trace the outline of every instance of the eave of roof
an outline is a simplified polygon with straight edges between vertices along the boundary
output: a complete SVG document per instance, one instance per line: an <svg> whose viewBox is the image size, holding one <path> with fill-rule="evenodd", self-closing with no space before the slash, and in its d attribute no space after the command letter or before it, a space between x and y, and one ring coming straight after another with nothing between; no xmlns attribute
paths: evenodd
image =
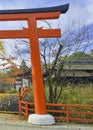
<svg viewBox="0 0 93 130"><path fill-rule="evenodd" d="M69 8L69 4L64 4L66 5L62 5L51 7L38 8L28 9L24 9L10 10L0 10L0 14L18 14L31 13L36 13L49 12L55 12L59 11L61 13L66 13Z"/></svg>

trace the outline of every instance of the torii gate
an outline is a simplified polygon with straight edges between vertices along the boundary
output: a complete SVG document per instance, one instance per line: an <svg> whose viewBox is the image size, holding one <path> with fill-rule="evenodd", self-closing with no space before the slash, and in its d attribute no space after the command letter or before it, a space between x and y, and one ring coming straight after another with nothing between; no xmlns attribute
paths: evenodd
<svg viewBox="0 0 93 130"><path fill-rule="evenodd" d="M46 125L47 124L53 124L55 123L54 118L50 115L46 114L46 106L44 94L44 87L43 83L41 67L40 56L39 45L38 38L50 38L59 37L61 36L61 32L60 29L47 29L37 28L37 27L36 23L38 19L39 20L54 19L59 18L60 14L62 13L66 13L69 7L69 4L65 4L67 5L62 5L53 7L41 8L33 9L29 9L11 10L0 10L0 21L14 21L23 20L27 20L28 24L28 28L27 29L19 30L1 30L0 33L0 39L20 38L29 38L30 44L30 51L32 67L32 80L34 92L35 111L35 114L30 115L28 121L29 122L36 124Z"/></svg>

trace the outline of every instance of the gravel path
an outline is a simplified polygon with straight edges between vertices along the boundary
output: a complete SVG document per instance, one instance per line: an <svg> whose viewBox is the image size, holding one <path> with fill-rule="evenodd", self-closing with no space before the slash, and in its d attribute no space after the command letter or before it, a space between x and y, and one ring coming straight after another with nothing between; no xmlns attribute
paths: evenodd
<svg viewBox="0 0 93 130"><path fill-rule="evenodd" d="M74 125L70 124L55 125L49 126L43 126L33 125L26 122L28 121L24 120L23 119L23 118L18 115L10 114L1 114L0 112L0 130L93 130L93 126L92 124L90 125L81 125L83 124L79 125L73 124Z"/></svg>
<svg viewBox="0 0 93 130"><path fill-rule="evenodd" d="M29 124L25 124L24 122L24 124L20 123L7 123L9 124L5 123L0 123L0 130L93 130L93 127L91 126L87 126L73 125L60 125L46 126L38 126Z"/></svg>

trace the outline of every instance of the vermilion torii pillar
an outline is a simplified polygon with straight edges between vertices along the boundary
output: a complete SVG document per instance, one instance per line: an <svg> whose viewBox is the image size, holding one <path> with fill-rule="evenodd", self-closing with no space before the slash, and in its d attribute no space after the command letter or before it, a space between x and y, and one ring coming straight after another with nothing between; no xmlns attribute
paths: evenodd
<svg viewBox="0 0 93 130"><path fill-rule="evenodd" d="M0 31L0 39L18 38L29 38L30 44L30 51L32 67L32 80L34 92L35 111L35 113L34 115L30 115L28 121L35 124L39 124L43 125L50 124L54 124L55 122L52 116L46 114L46 106L44 94L44 88L42 76L41 66L40 55L38 38L49 38L60 37L61 35L60 29L47 29L37 28L37 20L58 19L61 13L66 13L68 9L69 5L70 4L65 4L67 5L63 5L54 7L43 8L31 9L11 10L0 10L0 21L14 21L23 20L27 20L28 24L28 28L27 29L19 30L4 30Z"/></svg>

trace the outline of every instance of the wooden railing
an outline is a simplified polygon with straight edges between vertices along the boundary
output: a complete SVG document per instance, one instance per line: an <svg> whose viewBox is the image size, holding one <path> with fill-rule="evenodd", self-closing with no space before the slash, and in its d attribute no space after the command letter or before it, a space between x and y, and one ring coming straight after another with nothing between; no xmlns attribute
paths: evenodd
<svg viewBox="0 0 93 130"><path fill-rule="evenodd" d="M52 104L48 103L46 104L47 108L47 113L51 113L55 118L57 120L65 121L67 122L71 121L86 122L91 122L92 124L93 120L93 105L80 105L64 104ZM35 109L34 111L34 103L22 101L20 99L19 104L19 110L20 114L22 114L26 116L27 119L29 115L29 114L34 113Z"/></svg>

